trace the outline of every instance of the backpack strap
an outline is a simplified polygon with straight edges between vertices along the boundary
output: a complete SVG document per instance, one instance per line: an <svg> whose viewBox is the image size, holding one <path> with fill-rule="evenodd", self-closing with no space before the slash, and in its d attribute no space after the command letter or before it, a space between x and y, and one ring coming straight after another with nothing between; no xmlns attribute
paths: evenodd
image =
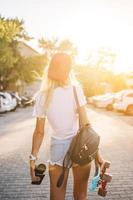
<svg viewBox="0 0 133 200"><path fill-rule="evenodd" d="M76 86L73 86L73 90L75 101L77 106L77 110L79 115L79 128L81 128L82 127L81 122L80 108L80 106L77 93L76 88Z"/></svg>
<svg viewBox="0 0 133 200"><path fill-rule="evenodd" d="M68 151L65 156L63 161L63 165L62 172L57 181L56 187L57 186L58 188L59 186L60 188L63 183L65 172L67 168L71 168L72 166L72 160L71 162L69 151Z"/></svg>
<svg viewBox="0 0 133 200"><path fill-rule="evenodd" d="M73 86L73 90L75 101L76 101L77 109L79 109L79 107L80 107L78 98L76 88L77 87Z"/></svg>

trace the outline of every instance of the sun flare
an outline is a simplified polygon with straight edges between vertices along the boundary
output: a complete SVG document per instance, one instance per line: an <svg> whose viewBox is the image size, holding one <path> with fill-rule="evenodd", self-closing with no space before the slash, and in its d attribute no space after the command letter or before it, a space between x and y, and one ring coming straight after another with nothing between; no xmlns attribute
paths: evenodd
<svg viewBox="0 0 133 200"><path fill-rule="evenodd" d="M122 8L116 0L115 4L117 7L114 8L114 5L111 0L103 4L98 1L92 1L94 2L87 1L84 3L77 3L76 7L72 0L69 7L69 11L65 9L60 9L60 12L56 12L56 16L53 20L54 13L56 9L52 7L53 16L50 16L48 10L39 15L42 19L36 26L37 27L33 26L35 30L36 34L36 39L42 36L47 38L56 37L60 40L63 39L68 39L72 42L77 46L79 55L78 56L77 61L82 64L86 63L86 60L88 56L92 51L96 51L101 48L110 48L116 55L116 61L112 69L114 71L119 73L133 70L133 58L132 54L133 50L133 36L132 38L133 33L132 22L133 17L131 13L128 13L125 9L124 4ZM118 8L121 7L121 10ZM31 21L28 23L31 24ZM48 17L44 16L48 15Z"/></svg>
<svg viewBox="0 0 133 200"><path fill-rule="evenodd" d="M77 45L78 49L79 55L77 59L80 63L85 63L88 56L91 51L96 50L103 47L112 49L112 50L116 55L116 61L112 69L114 71L119 73L128 71L133 70L133 60L132 55L133 49L130 32L126 28L126 24L124 24L125 28L123 28L123 23L119 18L119 20L112 17L111 14L104 10L102 11L104 12L98 12L97 10L97 13L92 12L88 12L82 13L79 11L76 16L77 17L76 21L76 23L74 18L72 19L71 24L69 23L70 30L70 34L69 36L72 41Z"/></svg>

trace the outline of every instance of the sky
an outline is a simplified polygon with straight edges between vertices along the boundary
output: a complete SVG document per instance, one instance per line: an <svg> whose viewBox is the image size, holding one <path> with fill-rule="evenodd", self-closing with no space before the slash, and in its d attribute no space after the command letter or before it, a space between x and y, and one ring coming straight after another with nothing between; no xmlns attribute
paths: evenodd
<svg viewBox="0 0 133 200"><path fill-rule="evenodd" d="M42 37L49 38L56 37L60 39L70 39L78 48L80 56L79 57L79 62L83 62L87 57L92 50L94 51L102 47L113 49L111 50L117 54L117 61L114 68L117 72L124 71L133 70L133 0L0 0L0 14L5 17L17 17L24 20L25 24L25 28L29 35L35 38L29 42L30 45L40 51L38 48L38 39Z"/></svg>

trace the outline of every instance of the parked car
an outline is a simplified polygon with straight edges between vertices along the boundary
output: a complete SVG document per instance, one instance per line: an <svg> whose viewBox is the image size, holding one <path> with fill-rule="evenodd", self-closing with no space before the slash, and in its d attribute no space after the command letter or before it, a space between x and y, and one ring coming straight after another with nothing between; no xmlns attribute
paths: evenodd
<svg viewBox="0 0 133 200"><path fill-rule="evenodd" d="M0 92L0 113L4 113L8 111L12 111L16 109L17 105L17 103L16 98L11 96L10 93L6 92Z"/></svg>
<svg viewBox="0 0 133 200"><path fill-rule="evenodd" d="M120 111L123 112L128 115L133 115L133 89L128 89L130 90L123 90L117 93L116 97L115 98L115 103L113 105L114 110Z"/></svg>
<svg viewBox="0 0 133 200"><path fill-rule="evenodd" d="M105 108L109 110L112 110L113 108L113 103L115 94L113 93L106 93L106 94L94 96L92 97L90 97L86 100L88 100L88 103L90 103L99 108Z"/></svg>
<svg viewBox="0 0 133 200"><path fill-rule="evenodd" d="M34 99L32 97L20 96L19 97L18 93L8 92L0 92L0 113L4 113L9 111L13 111L18 107L25 107L31 105L35 104L34 103Z"/></svg>
<svg viewBox="0 0 133 200"><path fill-rule="evenodd" d="M25 107L30 106L34 104L34 99L31 97L25 96L21 96L21 107Z"/></svg>
<svg viewBox="0 0 133 200"><path fill-rule="evenodd" d="M21 98L16 91L15 93L13 92L9 92L13 99L14 98L15 98L17 102L17 103L18 108L21 104Z"/></svg>
<svg viewBox="0 0 133 200"><path fill-rule="evenodd" d="M87 98L87 102L94 105L95 107L95 102L96 102L102 98L103 98L104 95L94 95L96 96L92 96Z"/></svg>
<svg viewBox="0 0 133 200"><path fill-rule="evenodd" d="M111 93L108 93L104 95L95 101L95 106L99 108L106 108L108 110L112 110L113 109L113 105L114 97L115 94Z"/></svg>

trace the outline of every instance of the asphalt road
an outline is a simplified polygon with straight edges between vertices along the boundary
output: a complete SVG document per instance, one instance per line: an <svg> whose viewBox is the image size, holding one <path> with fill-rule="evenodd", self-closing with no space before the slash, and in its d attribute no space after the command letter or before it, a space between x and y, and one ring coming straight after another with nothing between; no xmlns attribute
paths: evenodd
<svg viewBox="0 0 133 200"><path fill-rule="evenodd" d="M11 112L6 114L0 115L0 200L5 200L9 199L14 200L16 199L21 200L44 200L42 199L49 200L49 180L48 173L46 173L46 176L40 186L35 186L30 184L29 166L28 159L31 148L31 141L33 130L34 130L35 120L32 116L32 106L24 109L18 109L14 112ZM110 171L113 176L113 180L108 186L108 196L104 199L112 200L133 200L133 117L129 117L119 113L100 110L89 107L88 110L88 114L92 125L95 130L99 133L101 137L101 141L100 148L103 155L105 159L111 161L111 167ZM47 151L47 145L44 137L44 141L41 147L39 155L39 162L45 162L45 155ZM72 177L70 173L67 189L66 200L72 200ZM89 200L94 200L103 199L97 195L97 189L94 193L89 193ZM93 165L92 168L90 180L93 174ZM49 129L50 128L46 128L47 133Z"/></svg>

